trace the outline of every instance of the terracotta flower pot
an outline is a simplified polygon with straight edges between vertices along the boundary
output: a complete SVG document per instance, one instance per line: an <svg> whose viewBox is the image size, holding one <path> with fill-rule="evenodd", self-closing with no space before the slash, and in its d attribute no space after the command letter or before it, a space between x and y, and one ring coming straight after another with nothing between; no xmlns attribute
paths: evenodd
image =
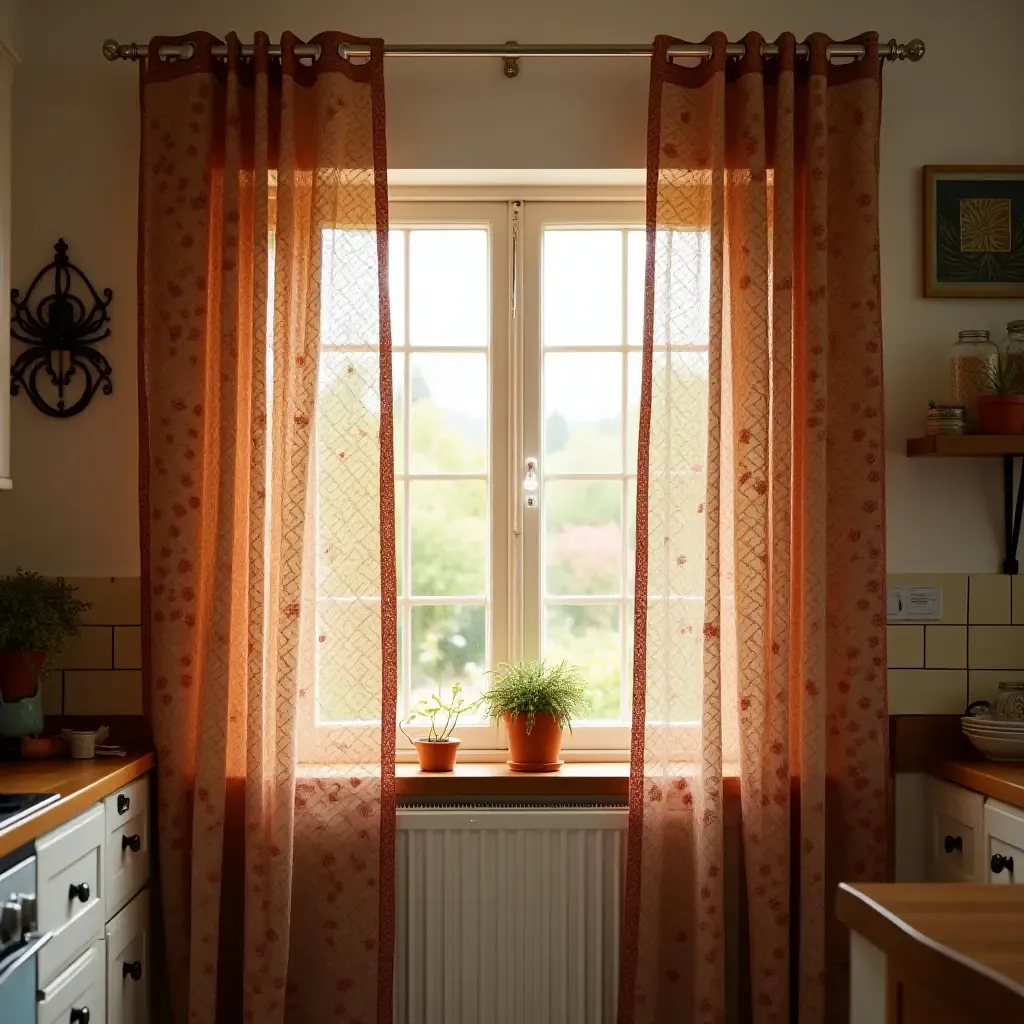
<svg viewBox="0 0 1024 1024"><path fill-rule="evenodd" d="M536 714L533 729L528 733L528 717L524 713L515 717L505 713L504 718L511 757L507 764L512 770L527 772L545 772L556 771L561 765L560 754L563 731L554 716L549 714Z"/></svg>
<svg viewBox="0 0 1024 1024"><path fill-rule="evenodd" d="M0 651L0 693L4 702L8 703L32 697L36 692L45 661L45 652Z"/></svg>
<svg viewBox="0 0 1024 1024"><path fill-rule="evenodd" d="M460 743L459 739L449 739L444 741L413 740L416 747L421 772L450 772L454 770Z"/></svg>
<svg viewBox="0 0 1024 1024"><path fill-rule="evenodd" d="M1024 435L1024 395L1003 395L987 394L977 396L977 408L980 433L994 435Z"/></svg>

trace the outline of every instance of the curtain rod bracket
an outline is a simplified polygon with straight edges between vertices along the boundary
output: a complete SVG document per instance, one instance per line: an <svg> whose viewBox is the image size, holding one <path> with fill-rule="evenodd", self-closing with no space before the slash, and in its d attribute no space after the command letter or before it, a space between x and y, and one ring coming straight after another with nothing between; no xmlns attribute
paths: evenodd
<svg viewBox="0 0 1024 1024"><path fill-rule="evenodd" d="M518 56L504 56L504 76L509 79L513 79L519 75ZM518 45L516 40L508 40L506 45L510 46L514 46Z"/></svg>

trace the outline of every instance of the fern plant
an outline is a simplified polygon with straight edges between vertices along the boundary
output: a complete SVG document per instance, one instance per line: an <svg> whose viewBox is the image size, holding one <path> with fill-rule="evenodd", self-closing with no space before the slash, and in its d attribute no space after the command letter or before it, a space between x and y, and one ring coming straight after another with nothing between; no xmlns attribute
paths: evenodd
<svg viewBox="0 0 1024 1024"><path fill-rule="evenodd" d="M527 720L527 734L531 734L538 714L551 714L561 728L571 727L572 719L584 716L591 706L579 669L563 661L551 666L540 661L519 663L515 665L503 664L493 673L493 685L483 694L482 701L490 718L497 719L507 714L513 719L525 714Z"/></svg>
<svg viewBox="0 0 1024 1024"><path fill-rule="evenodd" d="M425 719L429 721L429 734L418 742L448 742L451 738L460 716L474 710L481 701L468 701L462 696L463 690L462 685L455 683L451 689L451 698L445 702L439 694L435 693L420 702L415 710L409 714L406 723L410 724L418 720ZM410 742L416 743L405 730L404 723L399 722L399 727ZM439 725L438 720L444 714L444 723Z"/></svg>
<svg viewBox="0 0 1024 1024"><path fill-rule="evenodd" d="M75 595L77 588L65 582L64 578L48 579L38 573L18 568L14 574L0 577L0 651L45 652L49 658L60 652L68 638L77 634L81 615L90 605L77 599Z"/></svg>

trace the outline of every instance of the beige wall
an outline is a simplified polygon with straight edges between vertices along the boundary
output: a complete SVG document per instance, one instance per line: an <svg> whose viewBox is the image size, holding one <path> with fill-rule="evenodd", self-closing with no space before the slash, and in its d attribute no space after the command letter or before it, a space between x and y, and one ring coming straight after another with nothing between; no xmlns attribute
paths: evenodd
<svg viewBox="0 0 1024 1024"><path fill-rule="evenodd" d="M901 455L905 437L919 431L927 398L944 396L946 348L959 327L999 328L1023 304L919 299L919 167L926 162L1024 163L1020 46L1024 31L1024 5L1018 0L859 0L721 0L708 6L664 0L524 0L502 3L461 0L348 0L233 0L157 3L134 0L34 0L23 4L25 39L16 91L14 284L25 284L61 234L97 285L114 288L114 335L106 347L114 367L115 395L97 398L85 414L66 424L42 417L23 399L13 400L13 493L0 493L0 570L17 564L78 576L132 575L138 573L135 421L135 270L137 139L137 69L106 64L98 50L106 35L126 41L202 27L214 32L292 29L303 36L331 27L403 41L648 41L659 31L696 39L718 27L734 38L753 28L772 36L787 28L801 36L818 29L840 37L874 26L886 37L925 37L929 55L919 66L887 66L885 78L881 216L888 431L889 562L891 571L991 572L998 568L1000 512L997 465L910 462ZM610 168L643 166L647 70L642 60L524 60L519 80L505 81L498 62L405 60L388 64L389 151L393 167Z"/></svg>

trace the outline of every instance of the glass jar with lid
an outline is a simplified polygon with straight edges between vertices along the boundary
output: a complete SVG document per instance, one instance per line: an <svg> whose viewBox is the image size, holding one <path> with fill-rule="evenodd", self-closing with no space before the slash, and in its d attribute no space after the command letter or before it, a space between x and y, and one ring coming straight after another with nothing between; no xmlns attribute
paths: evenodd
<svg viewBox="0 0 1024 1024"><path fill-rule="evenodd" d="M964 330L959 333L957 342L952 346L950 357L950 396L953 404L965 406L967 430L972 433L978 429L977 397L989 391L988 379L996 369L998 358L998 347L993 343L988 330Z"/></svg>
<svg viewBox="0 0 1024 1024"><path fill-rule="evenodd" d="M1004 341L1004 349L1007 362L1014 370L1018 385L1024 389L1024 320L1012 320L1007 323Z"/></svg>

